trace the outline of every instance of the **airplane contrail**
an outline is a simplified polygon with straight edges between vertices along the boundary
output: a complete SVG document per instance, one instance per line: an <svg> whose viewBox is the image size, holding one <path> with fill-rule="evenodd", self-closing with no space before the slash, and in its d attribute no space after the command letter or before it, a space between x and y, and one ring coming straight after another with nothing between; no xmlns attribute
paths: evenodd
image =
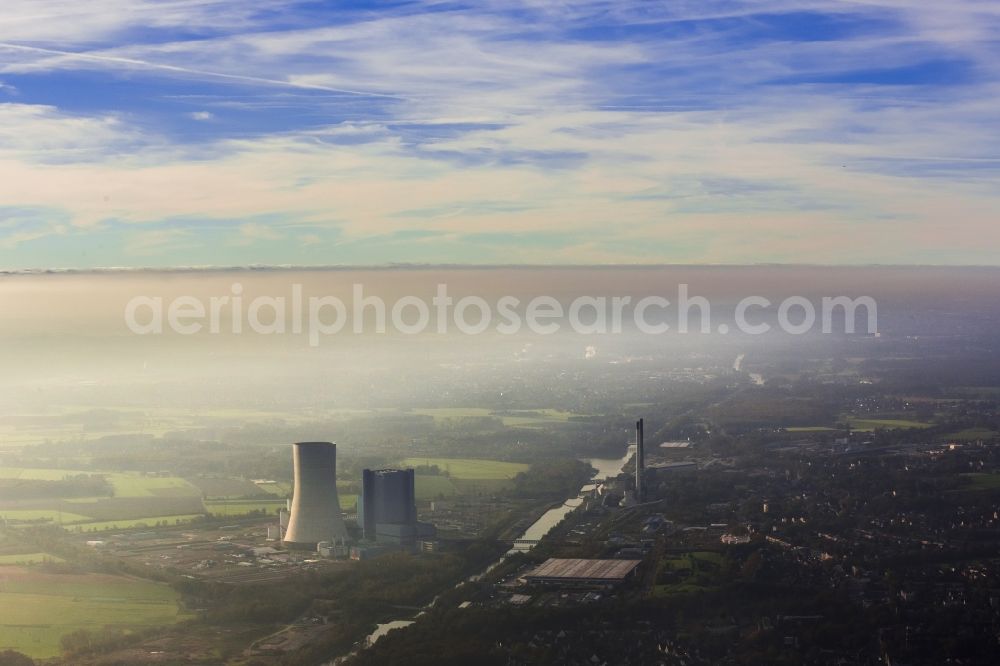
<svg viewBox="0 0 1000 666"><path fill-rule="evenodd" d="M0 42L0 49L10 50L66 57L66 58L127 65L193 75L225 79L257 84L332 92L352 95L396 99L405 99L400 96L391 94L356 90L336 87L245 75L224 73L152 62L132 58L68 51L16 44L7 42Z"/></svg>

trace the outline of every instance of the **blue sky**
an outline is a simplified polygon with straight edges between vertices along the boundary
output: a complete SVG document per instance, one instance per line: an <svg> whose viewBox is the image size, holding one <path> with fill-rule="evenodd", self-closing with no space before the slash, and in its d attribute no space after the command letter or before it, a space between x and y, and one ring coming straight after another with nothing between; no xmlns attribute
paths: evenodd
<svg viewBox="0 0 1000 666"><path fill-rule="evenodd" d="M5 0L0 17L0 268L280 264L479 263L746 263L769 262L997 264L1000 260L1000 131L1000 1L814 0L633 2L629 1L329 2L178 0Z"/></svg>

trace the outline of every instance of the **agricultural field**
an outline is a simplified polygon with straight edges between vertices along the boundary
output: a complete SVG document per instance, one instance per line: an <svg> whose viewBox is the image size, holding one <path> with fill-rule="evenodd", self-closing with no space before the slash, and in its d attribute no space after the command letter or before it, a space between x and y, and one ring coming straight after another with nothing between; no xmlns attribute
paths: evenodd
<svg viewBox="0 0 1000 666"><path fill-rule="evenodd" d="M0 516L9 520L28 521L47 521L77 530L77 524L85 531L104 529L107 524L122 526L142 522L154 524L159 521L169 520L172 524L177 517L187 520L191 515L204 513L200 490L180 477L117 472L108 473L60 469L2 467L0 477L27 480L60 481L66 477L79 474L100 474L106 478L112 489L114 496L11 500L0 501Z"/></svg>
<svg viewBox="0 0 1000 666"><path fill-rule="evenodd" d="M518 474L527 470L529 466L526 464L487 460L450 458L421 458L405 458L401 464L405 467L436 466L445 474L454 479L468 480L491 479L512 479Z"/></svg>
<svg viewBox="0 0 1000 666"><path fill-rule="evenodd" d="M498 491L510 486L511 480L518 474L528 469L526 464L474 459L440 458L407 458L400 464L405 467L436 466L442 471L440 475L417 474L415 478L415 493L418 500L426 500L452 496L458 494L488 493Z"/></svg>
<svg viewBox="0 0 1000 666"><path fill-rule="evenodd" d="M263 482L259 484L244 479L223 477L194 477L189 480L169 475L58 469L3 467L0 471L0 478L58 481L77 474L103 475L113 490L113 496L89 497L13 499L0 500L0 518L16 521L49 522L78 533L85 533L190 522L207 513L219 516L242 516L261 511L274 516L285 504L285 496L291 492L290 484L282 482ZM470 482L438 477L429 477L418 482L418 496L425 498L455 495L457 484ZM457 472L468 477L494 477L502 481L506 471L493 469L482 461L447 461L455 464ZM350 512L356 510L357 495L348 493L340 496L342 510ZM488 485L488 479L475 482Z"/></svg>
<svg viewBox="0 0 1000 666"><path fill-rule="evenodd" d="M51 481L57 481L62 479L69 475L77 474L82 472L72 470L60 469L28 468L23 468L0 466L0 478L23 479L27 479Z"/></svg>
<svg viewBox="0 0 1000 666"><path fill-rule="evenodd" d="M414 409L408 413L430 416L437 421L492 417L501 419L505 427L535 427L555 423L565 423L572 417L580 415L574 413L552 409L519 410L505 411L500 412L484 408L429 408L425 409Z"/></svg>
<svg viewBox="0 0 1000 666"><path fill-rule="evenodd" d="M721 565L723 559L721 553L710 551L697 551L679 555L668 556L662 559L661 566L664 570L676 571L691 570L695 570L703 566L702 563L707 563L708 568L716 568Z"/></svg>
<svg viewBox="0 0 1000 666"><path fill-rule="evenodd" d="M0 506L0 519L10 520L31 521L47 521L58 524L74 523L92 520L91 516L76 513L61 511L57 509L7 509Z"/></svg>
<svg viewBox="0 0 1000 666"><path fill-rule="evenodd" d="M190 522L207 513L219 516L243 516L259 510L274 516L286 503L284 497L291 489L286 483L255 483L247 480L221 477L184 479L172 476L145 475L136 473L105 473L106 477L114 489L114 497L63 498L0 501L0 518L23 521L47 521L61 525L70 531L84 533ZM78 472L60 469L3 468L0 477L57 481ZM446 478L430 482L434 489L430 496L455 494L455 489ZM341 508L346 511L355 511L357 502L357 495L348 493L340 496ZM201 500L203 494L210 496L221 493L213 499ZM448 486L442 491L441 482Z"/></svg>
<svg viewBox="0 0 1000 666"><path fill-rule="evenodd" d="M0 648L17 650L35 658L49 658L61 654L60 637L80 629L99 631L106 627L132 630L174 623L190 617L180 609L178 595L166 585L125 577L100 574L61 574L44 572L36 567L0 566Z"/></svg>
<svg viewBox="0 0 1000 666"><path fill-rule="evenodd" d="M86 405L66 405L59 411L41 414L11 414L0 425L0 446L13 448L50 442L95 440L108 436L134 435L138 437L161 436L165 434L210 426L223 427L238 425L272 423L276 421L295 424L305 418L283 412L236 408L207 410L160 407L144 407L140 408L120 407L96 410ZM334 415L344 418L364 412L356 410Z"/></svg>
<svg viewBox="0 0 1000 666"><path fill-rule="evenodd" d="M158 497L201 496L201 491L180 477L147 475L136 472L104 472L88 470L0 467L0 478L58 481L68 476L86 474L104 476L113 488L115 497Z"/></svg>
<svg viewBox="0 0 1000 666"><path fill-rule="evenodd" d="M81 500L39 499L21 502L15 501L0 502L0 517L5 517L9 520L34 521L46 521L66 526L81 523L100 521L127 520L158 516L170 516L186 514L204 513L205 509L200 497L168 497L96 498L92 500Z"/></svg>
<svg viewBox="0 0 1000 666"><path fill-rule="evenodd" d="M243 516L255 512L261 512L267 515L277 515L280 509L286 508L286 500L272 499L250 499L230 500L218 499L205 501L206 510L210 513L217 516ZM354 509L357 503L357 494L339 494L340 508L345 511L350 511Z"/></svg>
<svg viewBox="0 0 1000 666"><path fill-rule="evenodd" d="M31 553L0 555L0 566L11 565L27 565L48 562L63 562L63 558L42 552L35 552ZM4 570L0 569L0 581Z"/></svg>
<svg viewBox="0 0 1000 666"><path fill-rule="evenodd" d="M984 428L972 428L949 434L947 438L952 440L965 442L981 440L989 441L1000 436L1000 432Z"/></svg>
<svg viewBox="0 0 1000 666"><path fill-rule="evenodd" d="M429 475L418 475L415 475L415 495L417 500L427 500L436 499L440 497L450 497L458 493L458 489L453 481L447 477L443 476Z"/></svg>
<svg viewBox="0 0 1000 666"><path fill-rule="evenodd" d="M255 484L260 491L283 498L291 495L292 489L291 484L287 483L272 481L263 481L259 482L255 482Z"/></svg>
<svg viewBox="0 0 1000 666"><path fill-rule="evenodd" d="M970 473L960 475L971 483L964 490L980 491L995 490L1000 489L1000 474L980 473Z"/></svg>
<svg viewBox="0 0 1000 666"><path fill-rule="evenodd" d="M864 432L873 431L877 429L921 428L926 428L934 426L930 423L905 419L883 418L860 418L850 417L849 422L852 429Z"/></svg>
<svg viewBox="0 0 1000 666"><path fill-rule="evenodd" d="M540 409L536 410L520 410L497 413L506 427L536 427L556 423L567 423L572 417L583 416L572 412L551 409Z"/></svg>
<svg viewBox="0 0 1000 666"><path fill-rule="evenodd" d="M286 502L282 500L230 500L218 499L205 501L206 510L211 514L218 516L236 516L247 515L254 512L261 512L267 515L277 515L278 511L286 506Z"/></svg>
<svg viewBox="0 0 1000 666"><path fill-rule="evenodd" d="M269 492L251 481L245 479L221 477L195 477L187 480L190 484L198 489L204 497L211 499L248 498L264 494Z"/></svg>
<svg viewBox="0 0 1000 666"><path fill-rule="evenodd" d="M934 426L934 424L926 422L907 419L884 417L886 418L866 418L848 416L843 419L849 424L852 430L860 432L872 432L878 429L927 428ZM833 432L840 429L832 426L791 426L784 428L788 433L806 433Z"/></svg>
<svg viewBox="0 0 1000 666"><path fill-rule="evenodd" d="M87 522L62 526L67 530L74 532L85 533L118 530L136 528L155 528L157 524L171 526L191 522L205 515L200 513L198 514L186 514L153 516L131 519L112 520Z"/></svg>
<svg viewBox="0 0 1000 666"><path fill-rule="evenodd" d="M720 553L709 551L699 551L680 555L667 556L660 561L657 573L657 580L653 590L653 596L663 597L692 592L702 591L713 585L722 564L723 559Z"/></svg>
<svg viewBox="0 0 1000 666"><path fill-rule="evenodd" d="M169 476L151 476L138 473L110 473L105 475L114 488L115 497L168 497L201 496L201 491L187 481L179 477Z"/></svg>
<svg viewBox="0 0 1000 666"><path fill-rule="evenodd" d="M430 416L437 420L447 420L467 418L478 418L489 417L493 415L493 411L489 409L472 407L468 408L459 407L455 408L437 408L415 409L408 411L408 413Z"/></svg>

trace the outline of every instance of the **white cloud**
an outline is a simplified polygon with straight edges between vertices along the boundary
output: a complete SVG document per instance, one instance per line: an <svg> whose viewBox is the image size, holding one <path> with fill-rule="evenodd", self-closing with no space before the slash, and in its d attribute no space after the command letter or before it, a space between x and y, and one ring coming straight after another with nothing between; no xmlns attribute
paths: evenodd
<svg viewBox="0 0 1000 666"><path fill-rule="evenodd" d="M224 111L283 102L298 89L331 94L297 103L329 110L330 125L241 140L210 140L195 150L150 133L124 114L75 116L50 107L0 104L0 195L3 201L65 209L77 227L95 227L108 220L139 226L175 217L227 220L269 219L240 225L235 243L320 242L321 236L291 227L333 227L349 241L411 230L436 232L457 240L469 235L553 233L580 237L557 249L518 249L524 261L621 261L639 248L651 259L675 255L694 261L871 260L932 249L942 242L934 226L947 219L952 247L1000 240L994 220L998 202L995 162L1000 141L991 130L1000 111L992 32L1000 18L1000 8L963 0L945 5L904 0L776 0L765 7L770 14L808 10L894 22L895 28L818 41L733 38L763 9L759 3L732 1L658 3L522 2L530 17L512 15L509 3L495 2L447 14L385 13L341 25L269 31L249 8L225 2L101 0L101 16L79 16L79 35L67 37L65 2L15 2L0 18L0 37L17 41L0 72L20 73L87 68L210 81L255 86L261 99L224 100L187 115L194 120L224 119ZM784 77L819 77L863 69L905 67L926 59L965 58L983 83L928 92L904 86L779 84ZM700 18L727 18L725 27L589 41L570 37L568 29L669 25ZM129 30L143 24L205 29L205 39L145 44L128 41ZM198 232L154 232L130 246L136 252L164 251ZM809 253L823 244L843 255L816 258ZM416 140L398 128L402 123L418 124ZM448 123L490 124L447 131Z"/></svg>
<svg viewBox="0 0 1000 666"><path fill-rule="evenodd" d="M259 241L271 241L280 240L284 238L283 234L272 228L259 223L246 223L239 226L239 238L236 243L243 245L247 245Z"/></svg>
<svg viewBox="0 0 1000 666"><path fill-rule="evenodd" d="M591 156L573 169L551 170L524 163L496 163L458 170L446 159L411 153L390 138L347 148L313 141L310 133L219 144L217 158L192 161L161 146L150 146L125 160L110 157L83 163L33 165L0 153L0 196L27 205L53 205L70 213L76 226L91 227L110 220L138 225L173 218L236 220L268 216L273 222L248 222L238 227L237 245L281 241L294 226L333 227L348 241L415 229L452 235L560 233L592 238L557 250L520 250L519 261L619 261L637 257L631 249L611 250L609 246L640 247L650 261L657 256L685 256L694 261L805 260L818 247L841 252L844 261L883 252L890 237L903 246L926 248L939 244L938 220L950 219L950 244L1000 241L994 220L996 197L992 184L938 179L936 188L928 188L922 180L842 168L841 163L879 155L878 145L798 145L779 138L808 126L820 109L805 108L778 118L738 116L725 123L718 112L657 115L628 112L585 112L540 117L498 130L479 130L436 142L444 152L541 150L579 152ZM196 242L196 227L174 230L152 230L131 241L127 250L143 257ZM52 110L21 111L19 116L36 135L44 132L39 116L64 133L63 140L72 146L94 129L90 124L54 116ZM914 147L941 154L949 148L931 137ZM748 185L744 192L731 185L721 194L710 183L721 178ZM98 121L98 128L131 136L128 126ZM297 237L308 244L319 239L313 232ZM151 151L160 161L147 160L143 150ZM839 111L849 118L850 106Z"/></svg>
<svg viewBox="0 0 1000 666"><path fill-rule="evenodd" d="M123 124L117 115L77 116L62 113L52 106L17 103L0 103L0 159L21 161L26 163L41 162L100 162L111 154L132 150L140 144L146 144L155 139Z"/></svg>
<svg viewBox="0 0 1000 666"><path fill-rule="evenodd" d="M105 40L126 37L132 29L158 29L181 28L189 31L246 29L256 24L256 16L289 7L295 3L288 0L256 0L252 3L235 3L228 0L90 0L86 2L68 3L63 0L4 0L3 11L0 15L0 41L16 40L20 42L87 45Z"/></svg>
<svg viewBox="0 0 1000 666"><path fill-rule="evenodd" d="M125 244L125 250L131 255L142 257L154 256L169 251L175 251L193 247L197 242L188 230L178 229L157 229L153 230L140 230L129 238Z"/></svg>
<svg viewBox="0 0 1000 666"><path fill-rule="evenodd" d="M66 231L65 227L60 225L53 226L47 225L40 225L36 227L29 229L0 234L0 249L13 249L24 243L50 237L54 235L63 235Z"/></svg>

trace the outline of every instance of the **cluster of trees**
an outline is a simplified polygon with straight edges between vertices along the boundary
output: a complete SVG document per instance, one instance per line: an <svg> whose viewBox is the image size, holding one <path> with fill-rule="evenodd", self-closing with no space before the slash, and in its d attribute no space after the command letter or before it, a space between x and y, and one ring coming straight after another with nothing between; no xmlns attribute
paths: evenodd
<svg viewBox="0 0 1000 666"><path fill-rule="evenodd" d="M528 470L518 474L514 479L515 487L514 494L521 497L565 497L579 489L591 477L593 470L588 464L573 458L557 458L533 462Z"/></svg>
<svg viewBox="0 0 1000 666"><path fill-rule="evenodd" d="M34 666L35 662L29 657L19 652L10 649L6 650L0 651L0 666Z"/></svg>
<svg viewBox="0 0 1000 666"><path fill-rule="evenodd" d="M322 635L286 657L268 657L267 664L293 664L316 663L349 650L354 642L373 629L375 624L398 616L400 607L422 607L443 589L480 570L499 556L503 549L501 544L487 540L466 542L451 552L432 555L393 554L355 563L351 567L323 573L311 572L274 584L235 586L182 579L175 581L174 587L182 592L190 605L206 608L197 622L209 625L283 625L309 614L330 619Z"/></svg>
<svg viewBox="0 0 1000 666"><path fill-rule="evenodd" d="M102 650L107 650L123 646L129 637L124 630L111 627L105 627L97 632L85 629L79 629L62 636L60 640L60 644L64 654L71 657L84 655L98 648Z"/></svg>

